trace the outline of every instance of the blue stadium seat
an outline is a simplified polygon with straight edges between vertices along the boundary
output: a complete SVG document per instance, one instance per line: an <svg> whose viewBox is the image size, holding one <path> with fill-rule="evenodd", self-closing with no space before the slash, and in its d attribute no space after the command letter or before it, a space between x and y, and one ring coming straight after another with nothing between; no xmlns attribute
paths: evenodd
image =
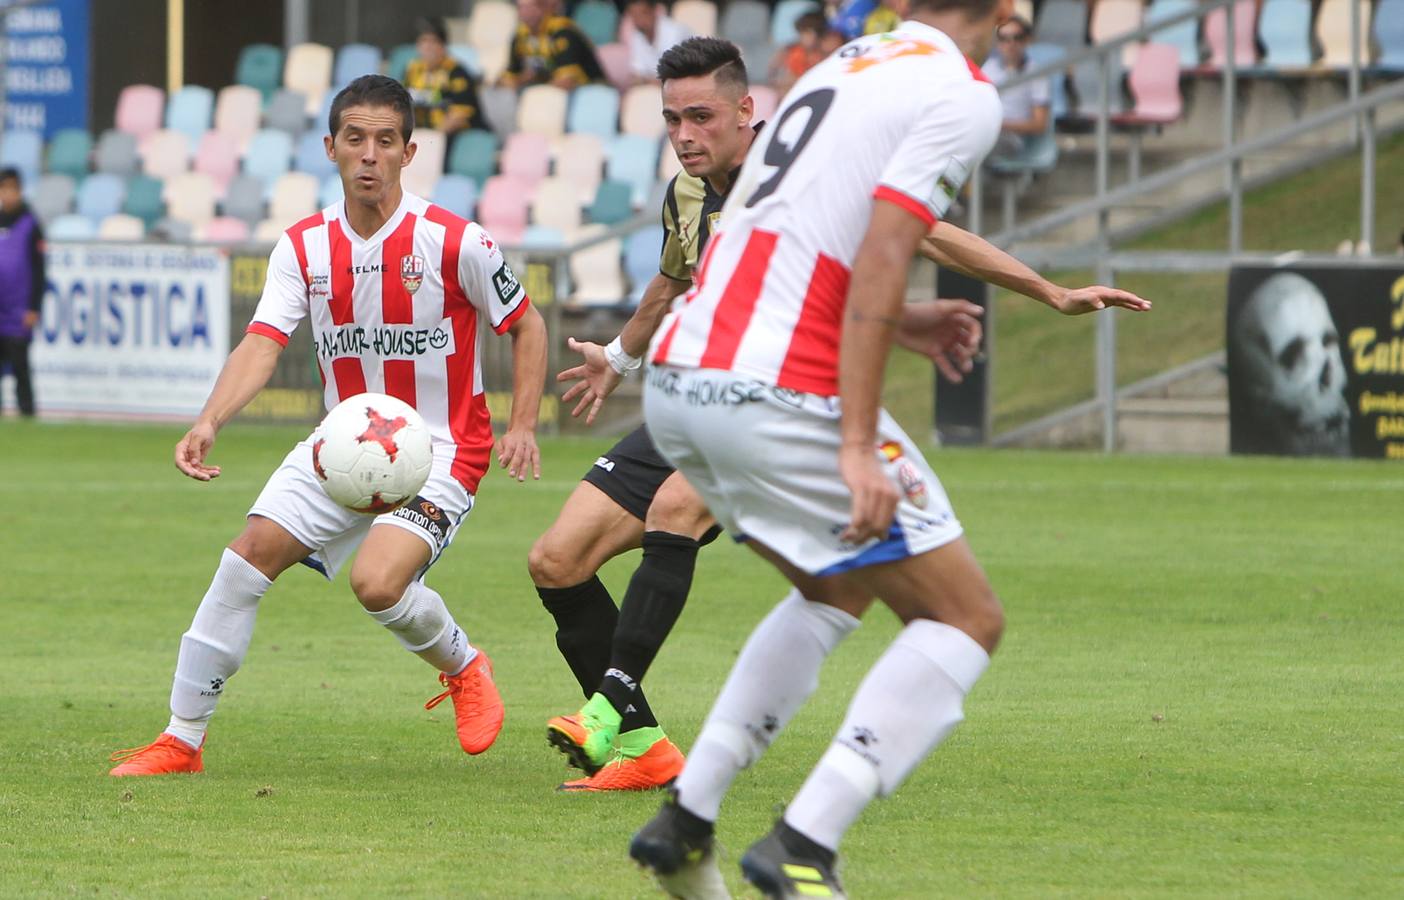
<svg viewBox="0 0 1404 900"><path fill-rule="evenodd" d="M1055 44L1065 47L1070 51L1087 46L1088 4L1083 0L1045 0L1038 13L1034 29L1034 41Z"/></svg>
<svg viewBox="0 0 1404 900"><path fill-rule="evenodd" d="M90 158L93 147L92 138L85 129L63 129L55 133L49 145L47 165L47 171L66 174L80 181L91 169Z"/></svg>
<svg viewBox="0 0 1404 900"><path fill-rule="evenodd" d="M633 214L633 186L626 181L606 180L599 184L592 203L587 211L590 223L610 225L629 219Z"/></svg>
<svg viewBox="0 0 1404 900"><path fill-rule="evenodd" d="M286 132L270 129L263 129L254 136L246 151L244 161L244 172L258 177L269 187L280 176L291 169L293 145L291 137Z"/></svg>
<svg viewBox="0 0 1404 900"><path fill-rule="evenodd" d="M355 43L342 46L336 56L332 85L332 92L340 90L357 77L366 74L379 74L381 67L381 56L379 48L366 44Z"/></svg>
<svg viewBox="0 0 1404 900"><path fill-rule="evenodd" d="M600 0L585 0L575 7L573 18L577 25L596 47L615 42L617 36L619 15L614 3L607 3Z"/></svg>
<svg viewBox="0 0 1404 900"><path fill-rule="evenodd" d="M589 84L577 88L572 92L567 119L567 131L595 134L605 141L612 139L618 132L620 98L618 92L612 86L601 84Z"/></svg>
<svg viewBox="0 0 1404 900"><path fill-rule="evenodd" d="M1396 73L1404 70L1404 0L1380 0L1373 17L1373 34L1380 53L1375 68L1386 72Z"/></svg>
<svg viewBox="0 0 1404 900"><path fill-rule="evenodd" d="M337 173L336 165L327 158L324 142L324 133L321 128L304 132L299 139L296 146L294 168L298 171L309 173L321 179Z"/></svg>
<svg viewBox="0 0 1404 900"><path fill-rule="evenodd" d="M255 175L242 174L235 177L231 182L222 205L223 215L244 220L251 228L256 226L265 216L264 196L266 191L265 182ZM340 197L340 185L338 179L338 200Z"/></svg>
<svg viewBox="0 0 1404 900"><path fill-rule="evenodd" d="M436 185L432 198L433 203L457 215L467 218L472 218L477 195L477 186L473 179L467 176L456 174L446 174L440 178Z"/></svg>
<svg viewBox="0 0 1404 900"><path fill-rule="evenodd" d="M149 231L165 215L164 188L163 182L158 179L144 175L137 175L129 180L126 187L126 197L122 204L121 212L142 219Z"/></svg>
<svg viewBox="0 0 1404 900"><path fill-rule="evenodd" d="M126 190L125 183L121 177L113 174L98 173L90 176L83 181L77 193L76 212L90 220L96 226L103 218L122 211Z"/></svg>
<svg viewBox="0 0 1404 900"><path fill-rule="evenodd" d="M450 150L447 167L449 172L467 176L473 179L479 187L490 177L498 171L496 157L500 143L498 136L492 132L483 131L475 129L461 132L454 139Z"/></svg>
<svg viewBox="0 0 1404 900"><path fill-rule="evenodd" d="M76 195L76 186L74 178L66 174L50 172L42 175L28 192L30 196L29 204L42 223L48 223L65 214L72 212Z"/></svg>
<svg viewBox="0 0 1404 900"><path fill-rule="evenodd" d="M1199 65L1200 57L1198 38L1198 21L1193 19L1154 32L1151 38L1153 42L1175 46L1179 51L1180 64L1182 68L1193 68ZM1197 0L1153 0L1146 14L1145 22L1148 26L1196 8L1198 4Z"/></svg>
<svg viewBox="0 0 1404 900"><path fill-rule="evenodd" d="M1313 54L1311 43L1312 7L1311 0L1265 0L1258 23L1258 37L1266 51L1259 70L1296 69L1312 66Z"/></svg>
<svg viewBox="0 0 1404 900"><path fill-rule="evenodd" d="M264 115L264 124L266 128L276 129L287 133L295 138L299 136L307 129L306 98L302 93L287 89L278 89L267 102Z"/></svg>
<svg viewBox="0 0 1404 900"><path fill-rule="evenodd" d="M1066 88L1066 76L1064 71L1059 71L1050 77L1050 117L1055 120L1066 115L1069 107ZM1035 43L1027 47L1026 54L1031 66L1039 66L1060 60L1067 55L1066 49L1058 45Z"/></svg>
<svg viewBox="0 0 1404 900"><path fill-rule="evenodd" d="M265 44L252 44L241 49L236 67L235 83L259 89L266 101L282 83L283 73L283 51L276 46Z"/></svg>
<svg viewBox="0 0 1404 900"><path fill-rule="evenodd" d="M398 44L391 50L387 65L387 74L396 80L403 82L407 68L409 63L419 55L415 44Z"/></svg>
<svg viewBox="0 0 1404 900"><path fill-rule="evenodd" d="M800 15L814 11L821 11L820 5L812 0L781 0L776 4L771 22L770 35L771 42L777 46L785 46L798 40L794 22Z"/></svg>
<svg viewBox="0 0 1404 900"><path fill-rule="evenodd" d="M525 230L518 244L519 248L544 250L549 249L557 249L566 246L565 236L560 230L545 226L529 225Z"/></svg>
<svg viewBox="0 0 1404 900"><path fill-rule="evenodd" d="M624 260L625 271L631 282L630 300L635 306L640 302L642 295L648 284L659 271L660 250L663 239L663 227L654 225L637 231L628 237L625 247Z"/></svg>
<svg viewBox="0 0 1404 900"><path fill-rule="evenodd" d="M607 147L606 177L611 180L624 182L630 185L633 205L637 207L644 204L655 179L659 155L659 140L640 135L622 134L613 139Z"/></svg>
<svg viewBox="0 0 1404 900"><path fill-rule="evenodd" d="M17 168L26 184L33 184L37 179L42 169L43 147L43 138L39 132L29 131L7 130L0 139L0 165Z"/></svg>
<svg viewBox="0 0 1404 900"><path fill-rule="evenodd" d="M449 55L459 62L474 79L481 79L483 73L478 49L472 45L464 44L453 44L448 47Z"/></svg>
<svg viewBox="0 0 1404 900"><path fill-rule="evenodd" d="M68 214L60 216L49 225L46 231L46 238L53 240L70 240L77 241L94 239L97 234L97 223L81 214Z"/></svg>
<svg viewBox="0 0 1404 900"><path fill-rule="evenodd" d="M115 129L111 129L102 133L98 140L94 153L94 167L95 171L121 175L135 175L141 166L135 136Z"/></svg>
<svg viewBox="0 0 1404 900"><path fill-rule="evenodd" d="M214 96L210 89L195 85L186 85L169 96L166 111L166 128L188 135L192 146L197 146L202 136L211 126Z"/></svg>
<svg viewBox="0 0 1404 900"><path fill-rule="evenodd" d="M328 175L322 182L318 200L320 206L324 209L344 200L344 193L339 174Z"/></svg>

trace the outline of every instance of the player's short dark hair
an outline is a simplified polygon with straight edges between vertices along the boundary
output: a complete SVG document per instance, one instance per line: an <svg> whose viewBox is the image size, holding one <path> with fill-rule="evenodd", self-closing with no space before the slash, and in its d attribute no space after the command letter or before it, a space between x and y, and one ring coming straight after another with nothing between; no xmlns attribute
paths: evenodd
<svg viewBox="0 0 1404 900"><path fill-rule="evenodd" d="M795 19L794 28L796 32L810 31L822 36L829 28L828 23L823 14L815 11L811 11L802 14Z"/></svg>
<svg viewBox="0 0 1404 900"><path fill-rule="evenodd" d="M436 16L421 16L414 21L416 38L426 35L430 35L436 38L440 43L447 44L448 40L446 24L443 18Z"/></svg>
<svg viewBox="0 0 1404 900"><path fill-rule="evenodd" d="M997 0L910 0L910 12L914 13L920 10L931 12L965 11L968 19L974 20L988 15L996 5Z"/></svg>
<svg viewBox="0 0 1404 900"><path fill-rule="evenodd" d="M22 186L23 179L19 170L14 167L8 166L0 169L0 185L10 181L15 182L16 186Z"/></svg>
<svg viewBox="0 0 1404 900"><path fill-rule="evenodd" d="M330 133L334 138L339 131L343 111L348 107L359 106L389 107L399 114L401 121L400 131L405 142L409 142L413 131L414 117L413 101L407 89L399 82L386 76L375 74L367 74L354 79L336 95L331 106L328 123Z"/></svg>
<svg viewBox="0 0 1404 900"><path fill-rule="evenodd" d="M743 95L748 88L747 76L740 49L729 41L712 37L693 37L674 45L661 55L655 72L660 81L699 76L714 73L716 82L720 85L726 84L738 86Z"/></svg>

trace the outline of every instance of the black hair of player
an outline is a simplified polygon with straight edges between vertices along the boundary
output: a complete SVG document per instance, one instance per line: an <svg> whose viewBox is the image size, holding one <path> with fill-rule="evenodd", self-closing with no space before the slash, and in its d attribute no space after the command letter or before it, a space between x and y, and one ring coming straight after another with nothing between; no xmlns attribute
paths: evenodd
<svg viewBox="0 0 1404 900"><path fill-rule="evenodd" d="M346 108L356 106L382 107L393 109L399 116L401 121L400 132L405 142L409 142L412 135L414 123L413 101L407 89L399 82L389 77L376 74L367 74L354 79L336 95L331 106L328 123L330 132L334 140L339 131L342 113Z"/></svg>
<svg viewBox="0 0 1404 900"><path fill-rule="evenodd" d="M17 187L22 187L22 177L20 171L14 167L5 167L0 169L0 185L13 181Z"/></svg>
<svg viewBox="0 0 1404 900"><path fill-rule="evenodd" d="M822 13L810 11L802 14L795 19L794 28L796 32L809 32L821 36L828 30L828 23Z"/></svg>
<svg viewBox="0 0 1404 900"><path fill-rule="evenodd" d="M712 37L693 37L676 44L661 55L655 72L660 81L701 76L714 73L716 84L737 86L743 96L748 90L747 76L740 49L729 41Z"/></svg>
<svg viewBox="0 0 1404 900"><path fill-rule="evenodd" d="M954 11L965 11L967 20L973 21L985 17L991 13L999 0L910 0L910 13L921 11L932 13L940 13Z"/></svg>
<svg viewBox="0 0 1404 900"><path fill-rule="evenodd" d="M446 24L443 18L436 16L425 16L415 19L415 32L416 38L426 35L430 35L437 39L441 44L448 44L448 38Z"/></svg>

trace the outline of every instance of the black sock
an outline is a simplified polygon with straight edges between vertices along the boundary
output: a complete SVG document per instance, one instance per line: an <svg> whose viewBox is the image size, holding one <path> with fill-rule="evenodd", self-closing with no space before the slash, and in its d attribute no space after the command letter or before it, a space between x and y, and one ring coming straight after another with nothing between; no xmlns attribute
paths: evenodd
<svg viewBox="0 0 1404 900"><path fill-rule="evenodd" d="M660 531L649 531L642 538L643 557L630 582L622 603L606 675L600 690L618 710L625 710L631 703L636 709L626 714L621 731L658 724L642 699L640 683L683 609L691 585L699 543L688 537Z"/></svg>
<svg viewBox="0 0 1404 900"><path fill-rule="evenodd" d="M618 611L608 591L598 577L594 577L580 584L564 588L536 588L542 603L555 620L557 646L588 699L600 684L609 662L612 642L618 619Z"/></svg>
<svg viewBox="0 0 1404 900"><path fill-rule="evenodd" d="M801 859L810 859L819 861L826 867L832 869L836 857L835 853L792 827L782 818L776 825L774 830L781 843L791 854Z"/></svg>

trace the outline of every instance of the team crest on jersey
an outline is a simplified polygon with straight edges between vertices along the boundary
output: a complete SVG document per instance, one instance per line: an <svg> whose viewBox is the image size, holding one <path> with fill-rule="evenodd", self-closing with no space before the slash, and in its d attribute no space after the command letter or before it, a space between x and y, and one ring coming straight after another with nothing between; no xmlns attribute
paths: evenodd
<svg viewBox="0 0 1404 900"><path fill-rule="evenodd" d="M424 271L425 266L423 258L417 255L407 254L402 257L400 263L400 273L403 285L409 294L414 295L423 283Z"/></svg>

